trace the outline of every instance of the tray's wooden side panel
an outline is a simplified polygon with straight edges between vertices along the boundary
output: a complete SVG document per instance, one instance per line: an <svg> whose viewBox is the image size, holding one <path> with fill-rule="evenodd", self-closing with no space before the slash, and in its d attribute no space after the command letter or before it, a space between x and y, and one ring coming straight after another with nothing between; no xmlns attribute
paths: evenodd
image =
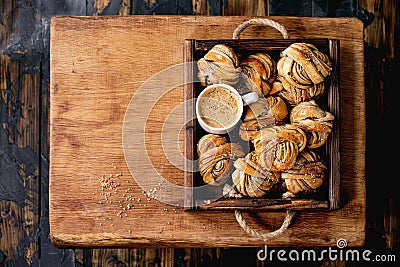
<svg viewBox="0 0 400 267"><path fill-rule="evenodd" d="M330 54L329 56L332 60L333 65L331 73L331 86L328 92L328 106L329 110L335 117L334 126L332 130L330 138L326 145L327 153L330 157L328 159L329 171L329 209L334 210L340 208L340 172L341 168L340 159L340 119L340 81L339 76L340 72L339 68L340 64L340 40L329 40Z"/></svg>
<svg viewBox="0 0 400 267"><path fill-rule="evenodd" d="M195 165L195 153L196 147L193 141L196 130L195 113L194 104L195 98L194 77L195 71L194 69L195 65L194 50L195 39L191 39L189 40L185 40L184 45L184 62L186 63L184 67L184 141L184 153L185 163L184 184L185 186L184 203L186 209L190 209L194 206L193 197L193 193Z"/></svg>
<svg viewBox="0 0 400 267"><path fill-rule="evenodd" d="M50 204L49 208L50 234L53 242L59 247L105 247L109 246L154 247L166 246L211 247L263 246L264 241L245 233L237 223L233 212L186 212L182 206L173 206L144 195L142 187L134 179L142 178L149 183L154 177L144 163L148 158L159 175L169 181L157 186L157 192L163 192L168 184L183 185L183 168L174 163L175 158L166 158L165 153L166 145L178 144L176 150L183 149L183 109L179 109L183 101L183 86L172 87L167 93L158 95L158 85L163 83L164 79L143 91L142 85L156 74L173 66L180 66L183 61L183 44L185 39L230 39L235 28L251 17L153 16L106 16L102 17L60 17L52 19L50 39L50 182L49 186ZM342 203L339 210L328 212L299 212L285 232L268 243L272 246L335 246L337 238L345 238L350 246L358 246L364 243L365 223L365 98L363 68L363 24L356 19L346 18L337 19L325 18L274 17L273 19L284 25L292 38L319 38L340 39L340 77L347 77L340 81L341 104L340 108L341 174ZM133 146L129 148L140 161L131 169L142 173L132 177L124 157L124 148L122 144L122 129L124 122L127 109L132 98L136 97L143 96L132 109L134 117L146 121L145 127L138 126L131 129L132 137L142 139L144 134L144 149ZM283 211L259 212L256 217L244 214L249 224L261 231L268 231L279 228L285 215ZM282 38L274 28L253 26L241 33L241 39ZM103 185L100 180L111 175L117 188L102 191ZM180 77L183 84L183 76L173 72L173 78ZM174 197L183 200L184 191ZM150 98L157 98L156 102L150 102ZM151 112L145 112L151 106Z"/></svg>
<svg viewBox="0 0 400 267"><path fill-rule="evenodd" d="M195 194L186 194L185 198L193 197L191 209L202 210L232 211L236 209L252 211L262 211L287 209L300 210L333 210L339 208L340 198L340 142L339 129L335 129L334 133L329 138L325 146L319 149L325 160L329 161L326 180L322 187L314 192L302 197L296 197L292 199L288 199L282 198L282 194L268 195L261 198L254 198L250 199L242 198L222 198L210 201L205 204L203 199L197 200ZM322 108L335 114L335 128L339 127L340 100L339 89L339 41L319 38L305 39L298 38L296 39L260 39L228 40L224 39L216 40L186 40L185 45L184 63L189 63L197 61L213 47L218 44L225 44L234 49L240 57L245 57L250 54L258 52L263 52L267 53L277 62L281 56L280 53L293 43L298 42L310 43L314 45L322 52L329 56L332 63L332 67L331 74L325 79L326 91L323 96L316 100ZM193 158L195 151L188 151L194 149L200 137L207 133L199 127L196 129L196 121L191 121L189 126L192 126L189 131L185 131L184 140L186 157ZM204 87L200 86L198 82L192 79L192 82L184 87L184 93L185 97L195 98ZM186 184L190 184L193 186L201 181L201 177L199 172L186 171L184 175ZM185 64L185 78L187 73L193 76L195 74L193 66L189 64ZM187 108L185 116L193 118L194 114L192 114L195 104L196 103L190 102L191 108ZM247 141L234 139L246 146L251 146ZM230 134L227 138L233 137Z"/></svg>
<svg viewBox="0 0 400 267"><path fill-rule="evenodd" d="M305 211L326 211L329 207L329 200L323 201L324 200L307 199L263 199L235 199L226 198L216 201L212 202L209 204L204 204L196 208L201 211L230 211L239 210L253 212L259 212L278 211L290 209L290 210Z"/></svg>

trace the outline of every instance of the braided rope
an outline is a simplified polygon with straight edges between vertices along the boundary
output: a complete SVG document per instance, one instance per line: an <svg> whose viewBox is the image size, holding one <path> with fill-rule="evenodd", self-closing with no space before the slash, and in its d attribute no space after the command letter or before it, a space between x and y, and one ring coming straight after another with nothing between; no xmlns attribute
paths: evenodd
<svg viewBox="0 0 400 267"><path fill-rule="evenodd" d="M288 39L289 35L285 27L277 22L266 18L255 18L246 21L240 25L236 28L233 34L233 39L239 39L240 35L241 32L248 27L252 25L259 25L270 26L280 31L284 39Z"/></svg>
<svg viewBox="0 0 400 267"><path fill-rule="evenodd" d="M256 230L247 224L246 220L243 218L242 214L239 210L235 210L235 216L237 221L242 228L248 233L263 239L265 241L275 237L281 234L288 228L295 213L294 211L288 210L284 220L280 228L272 232L266 233L261 233ZM241 32L251 25L259 25L270 26L278 30L282 35L284 39L288 39L289 35L285 27L277 22L266 18L255 18L244 22L236 28L233 34L233 39L239 39Z"/></svg>
<svg viewBox="0 0 400 267"><path fill-rule="evenodd" d="M242 214L239 210L235 210L235 213L236 219L240 226L248 233L258 237L266 241L275 237L283 233L289 226L293 217L295 214L295 212L291 210L287 210L287 212L284 220L280 228L272 232L266 233L261 233L256 230L247 224L246 220L243 218Z"/></svg>

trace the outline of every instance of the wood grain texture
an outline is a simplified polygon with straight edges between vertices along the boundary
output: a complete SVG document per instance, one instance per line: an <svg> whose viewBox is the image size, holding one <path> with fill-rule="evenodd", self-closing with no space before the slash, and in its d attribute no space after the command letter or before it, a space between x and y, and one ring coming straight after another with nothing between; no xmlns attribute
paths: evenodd
<svg viewBox="0 0 400 267"><path fill-rule="evenodd" d="M195 15L208 15L215 16L222 15L223 13L223 1L217 0L208 1L206 0L192 0L192 10L193 10L192 14Z"/></svg>
<svg viewBox="0 0 400 267"><path fill-rule="evenodd" d="M96 249L98 250L93 250L92 258L93 264L94 262L93 267L107 266L130 266L130 255L129 250L125 249Z"/></svg>
<svg viewBox="0 0 400 267"><path fill-rule="evenodd" d="M397 92L397 78L399 71L399 22L399 2L388 0L371 0L341 1L328 1L334 9L327 16L344 16L334 11L340 3L357 3L375 15L372 24L365 28L365 61L367 112L367 162L373 164L367 164L367 226L366 247L386 253L399 252L399 206L400 200L395 187L386 186L397 177L390 171L379 167L387 165L386 157L381 157L386 147L375 140L390 140L387 131L375 131L379 129L388 128L388 123L396 119L394 115L399 107L394 103L399 98L393 93ZM15 157L16 148L15 143L24 144L34 144L30 135L19 135L16 129L33 129L27 123L40 124L39 143L39 168L40 178L38 191L42 193L41 204L34 211L40 213L40 222L33 220L24 221L21 209L16 201L7 201L3 194L8 190L1 190L0 257L0 266L97 266L104 261L102 257L91 257L99 254L98 249L54 249L47 238L48 222L48 197L45 193L48 189L47 164L49 151L48 132L47 128L49 103L48 98L48 72L47 59L43 58L40 66L35 71L40 72L41 83L33 82L25 92L33 91L40 92L40 97L30 101L39 101L41 122L33 121L17 122L23 117L14 115L29 111L26 105L18 106L18 101L10 101L5 107L0 96L0 138L6 135L6 139L0 139L0 153L12 151L11 156ZM32 37L26 29L34 28L43 31L40 38L48 36L45 21L55 14L93 15L98 11L93 6L106 0L82 1L51 1L45 0L21 1L5 0L0 2L0 58L0 93L10 93L10 86L15 86L13 93L19 93L23 86L20 80L26 69L21 67L25 61L33 61L31 53L25 53L23 49L11 59L5 48L10 44L18 47L18 42L12 44L10 40L25 40ZM174 248L175 266L237 266L242 259L246 259L246 266L310 266L311 262L305 263L259 262L256 257L259 248L245 249L221 248L211 249L205 248ZM235 15L242 14L253 7L243 6L243 10L235 9L238 14L230 13L223 9L234 5L239 6L238 0L195 0L183 1L179 0L165 8L154 8L154 14L179 12L176 6L183 2L196 3L198 10L193 3L193 15ZM143 261L134 261L133 254L142 259L146 255L150 266L165 266L171 254L160 252L172 249L158 249L158 253L153 252L154 249L130 249L132 266L139 262L144 265ZM161 4L165 0L139 0L127 1L123 0L119 14L126 14L125 4L131 4L131 14L152 2ZM15 161L3 161L8 158L1 158L0 163L5 163L0 170L0 174L7 170L7 178L0 180L0 185L9 188L10 184L8 177L17 177L13 181L19 182L21 178L9 174L9 170L14 168ZM364 262L325 261L311 266L365 266ZM34 25L26 23L32 16L20 16L23 9L38 12L33 15L39 23ZM25 162L32 162L32 153L18 153ZM25 225L34 236L21 237L22 229ZM48 55L48 46L37 46L39 54ZM315 4L308 13L319 14ZM355 16L358 14L350 9L347 16ZM19 198L25 195L16 193L10 197ZM306 13L301 8L296 10L296 14ZM113 254L101 249L103 256ZM113 14L106 7L104 14ZM243 0L242 2L252 5L251 1ZM44 11L46 16L42 18L40 11ZM13 95L12 99L25 99ZM280 0L273 3L291 2ZM25 22L19 24L21 17ZM281 15L274 9L275 15ZM42 44L39 40L33 44ZM31 258L33 263L28 264ZM385 178L385 184L381 178ZM120 1L110 1L116 3Z"/></svg>
<svg viewBox="0 0 400 267"><path fill-rule="evenodd" d="M12 265L17 263L30 265L38 255L37 233L39 228L38 222L39 190L40 186L39 179L39 117L40 111L39 94L40 75L37 73L29 74L24 71L24 65L4 54L5 44L11 42L14 37L11 33L15 35L18 15L17 2L3 1L0 4L0 15L1 19L0 32L0 156L0 265ZM23 56L27 51L18 48L15 52Z"/></svg>
<svg viewBox="0 0 400 267"><path fill-rule="evenodd" d="M367 172L367 203L371 203L367 218L367 230L370 242L374 247L384 246L398 252L400 235L398 230L400 226L399 213L400 196L394 187L389 188L374 177L395 177L394 170L390 168L382 170L381 166L395 164L394 159L388 159L381 156L385 149L381 142L375 141L383 139L388 140L396 137L393 121L399 113L399 107L396 103L398 92L397 79L400 72L400 57L399 53L400 45L399 39L400 27L399 13L400 5L399 1L384 1L362 0L360 5L374 14L374 20L365 30L364 39L366 43L366 64L365 68L366 78L366 95L368 100L367 111L367 130L368 134L367 143L368 149L375 153L367 153L367 162L374 163L368 165ZM374 131L377 127L385 130L380 132Z"/></svg>
<svg viewBox="0 0 400 267"><path fill-rule="evenodd" d="M269 1L261 0L234 0L230 1L227 1L226 5L224 6L223 13L224 16L236 15L236 16L240 15L241 16L265 16L269 15Z"/></svg>
<svg viewBox="0 0 400 267"><path fill-rule="evenodd" d="M119 13L119 15L130 15L132 11L132 1L130 0L122 0L121 7Z"/></svg>
<svg viewBox="0 0 400 267"><path fill-rule="evenodd" d="M188 213L153 199L148 199L132 178L124 159L121 136L125 112L133 95L144 82L157 72L183 62L183 40L188 38L203 39L219 39L230 38L235 27L250 17L224 17L146 16L123 17L63 17L53 18L51 26L50 149L50 221L52 242L61 247L76 246L142 246L146 247L163 246L193 246L216 247L259 246L264 242L245 233L236 222L233 213ZM284 234L270 242L275 246L321 246L334 245L338 236L347 239L349 246L361 246L365 240L365 128L365 106L363 64L363 39L362 24L354 19L331 19L276 17L275 19L285 25L293 38L339 38L341 43L341 77L346 77L341 83L341 118L341 141L344 145L342 160L342 188L345 198L342 208L336 212L324 213L304 212L295 217L294 222ZM183 184L183 173L169 162L162 153L160 140L162 126L167 114L183 100L182 87L177 87L161 97L149 115L145 131L147 152L157 171L169 181L178 184ZM253 216L245 215L252 225L266 231L279 227L285 215L277 211ZM280 33L268 28L254 27L242 33L242 38L280 38ZM118 187L110 191L106 199L100 191L99 178L111 175ZM143 98L134 111L137 116L148 116L139 112L146 109L148 104ZM172 121L171 129L163 129L167 132L182 123L183 113ZM134 205L135 209L121 210L121 203ZM135 168L142 172L146 172L139 163ZM131 194L133 200L125 198L124 192ZM139 155L146 156L146 151L137 151ZM138 128L135 134L144 132ZM78 31L81 38L75 38ZM169 138L176 140L176 135Z"/></svg>

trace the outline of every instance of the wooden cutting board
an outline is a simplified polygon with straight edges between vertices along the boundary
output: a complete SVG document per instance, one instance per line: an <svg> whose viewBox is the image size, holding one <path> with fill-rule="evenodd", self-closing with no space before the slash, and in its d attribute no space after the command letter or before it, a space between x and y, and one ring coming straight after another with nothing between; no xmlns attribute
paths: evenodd
<svg viewBox="0 0 400 267"><path fill-rule="evenodd" d="M51 22L50 62L51 76L50 101L50 235L54 244L60 247L161 247L247 247L264 245L264 240L247 233L238 225L233 212L185 211L182 205L185 191L183 186L184 176L182 152L183 148L183 90L180 65L183 61L183 45L185 39L230 39L235 28L251 17L155 16L106 16L102 17L54 17ZM336 211L297 211L287 231L266 243L272 246L335 246L338 239L344 238L349 246L363 246L365 239L366 207L365 176L365 109L363 24L355 18L321 18L269 17L285 26L291 38L327 38L340 40L340 96L341 190L340 209ZM274 211L243 215L248 223L259 232L271 232L280 227L286 212ZM283 38L277 30L267 26L252 26L241 33L241 38Z"/></svg>

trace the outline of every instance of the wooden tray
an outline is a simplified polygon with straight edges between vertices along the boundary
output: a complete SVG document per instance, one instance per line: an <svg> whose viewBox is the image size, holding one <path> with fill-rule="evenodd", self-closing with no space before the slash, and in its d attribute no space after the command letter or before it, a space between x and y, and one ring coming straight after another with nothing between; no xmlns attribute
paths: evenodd
<svg viewBox="0 0 400 267"><path fill-rule="evenodd" d="M225 44L231 47L242 56L258 52L266 52L277 62L282 51L294 42L304 42L313 44L322 52L328 55L332 63L332 72L325 80L325 93L317 102L321 108L330 112L335 116L334 126L331 134L326 144L318 150L328 165L327 178L322 186L312 193L293 198L282 198L282 192L268 193L264 198L242 198L226 197L222 195L223 185L218 187L212 186L205 187L199 171L186 171L184 177L187 188L185 196L185 203L188 210L233 210L237 209L246 210L276 210L283 209L302 210L306 209L331 210L338 209L340 201L340 166L339 123L340 108L339 85L339 41L335 39L323 39L274 39L218 40L197 40L193 39L185 40L184 47L185 78L184 91L184 103L192 103L185 109L185 126L184 139L185 155L188 160L185 170L196 170L195 166L189 166L193 164L197 164L198 156L196 152L196 145L199 139L207 133L199 126L195 115L194 100L204 88L196 78L198 72L196 64L187 64L199 61L215 44ZM250 143L241 139L238 134L238 127L228 135L223 135L228 139L246 148L250 147ZM196 194L193 190L197 185L207 189L201 190L201 194Z"/></svg>

